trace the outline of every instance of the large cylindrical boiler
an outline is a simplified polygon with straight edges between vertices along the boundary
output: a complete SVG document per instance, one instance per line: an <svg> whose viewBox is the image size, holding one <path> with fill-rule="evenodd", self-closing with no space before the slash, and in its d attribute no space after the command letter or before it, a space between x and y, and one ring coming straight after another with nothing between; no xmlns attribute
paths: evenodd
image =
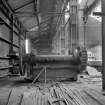
<svg viewBox="0 0 105 105"><path fill-rule="evenodd" d="M66 55L68 56L64 55L38 55L28 54L23 57L23 66L25 63L26 67L24 71L27 72L28 75L27 78L31 78L32 76L32 78L36 77L38 73L39 73L41 69L45 67L47 70L47 77L50 78L54 78L52 79L59 78L74 78L74 80L77 80L77 75L81 70L85 69L86 65L87 58L85 57L87 56L85 51L84 49L82 53L81 51L81 54L76 53L71 55ZM44 78L44 74L43 74L39 77L43 79Z"/></svg>

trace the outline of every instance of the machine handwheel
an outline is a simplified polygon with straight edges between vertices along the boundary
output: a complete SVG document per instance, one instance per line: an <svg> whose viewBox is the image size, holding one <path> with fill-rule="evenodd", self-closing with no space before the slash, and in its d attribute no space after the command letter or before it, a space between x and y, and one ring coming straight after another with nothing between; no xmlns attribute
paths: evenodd
<svg viewBox="0 0 105 105"><path fill-rule="evenodd" d="M79 72L81 72L86 69L87 63L87 52L86 48L82 48L78 47L74 50L73 55L75 60L76 58L78 65L79 63Z"/></svg>

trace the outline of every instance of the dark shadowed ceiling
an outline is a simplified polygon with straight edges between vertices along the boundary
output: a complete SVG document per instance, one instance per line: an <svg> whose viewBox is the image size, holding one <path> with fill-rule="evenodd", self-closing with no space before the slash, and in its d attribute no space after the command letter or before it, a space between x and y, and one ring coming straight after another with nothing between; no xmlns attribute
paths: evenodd
<svg viewBox="0 0 105 105"><path fill-rule="evenodd" d="M39 25L41 29L39 30L44 31L45 31L50 27L48 26L51 20L50 18L52 17L47 15L48 11L52 11L54 8L53 9L54 0L8 0L8 4L10 5L14 12L19 18L19 20L23 23L24 27L28 30L26 31L37 31L38 26L37 28L38 24Z"/></svg>
<svg viewBox="0 0 105 105"><path fill-rule="evenodd" d="M55 9L55 4L57 4L57 2L62 1L62 3L70 1L68 0L6 0L6 1L13 11L15 16L16 15L18 17L20 21L23 25L27 31L27 34L31 39L35 47L36 47L38 43L39 45L42 44L44 46L49 46L51 44L51 40L53 36L55 31L54 20L56 10ZM96 6L96 5L99 0L81 0L83 1L81 2L85 2L86 5L86 1L88 1L87 7L88 5L88 7L86 12L91 11L94 6ZM80 5L84 4L85 3L83 3ZM58 13L57 16L59 16Z"/></svg>
<svg viewBox="0 0 105 105"><path fill-rule="evenodd" d="M23 25L27 31L27 33L32 40L34 44L34 41L36 44L36 39L38 43L38 39L40 42L41 37L43 40L43 35L47 38L49 38L51 33L52 21L54 16L52 12L54 12L55 7L54 9L55 4L54 6L56 0L7 0L7 2L10 6L14 12L14 14L18 17L20 21ZM39 40L38 38L39 36Z"/></svg>

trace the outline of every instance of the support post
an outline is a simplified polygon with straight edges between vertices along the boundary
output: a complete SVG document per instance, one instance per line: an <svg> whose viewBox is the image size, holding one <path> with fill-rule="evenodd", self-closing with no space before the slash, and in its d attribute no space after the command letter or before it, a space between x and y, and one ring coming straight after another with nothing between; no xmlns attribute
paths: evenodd
<svg viewBox="0 0 105 105"><path fill-rule="evenodd" d="M45 86L46 84L47 79L46 81L47 77L46 79L47 74L46 76L46 71L47 67L46 66L44 67L45 71Z"/></svg>
<svg viewBox="0 0 105 105"><path fill-rule="evenodd" d="M10 22L11 27L12 27L10 31L10 34L9 39L12 44L10 44L10 47L9 52L11 53L12 50L13 52L13 44L12 46L13 42L13 26L14 28L13 23L13 15L11 15L11 18L12 22Z"/></svg>
<svg viewBox="0 0 105 105"><path fill-rule="evenodd" d="M19 40L18 38L19 44L19 70L21 75L23 75L23 74L22 61L22 50L21 46L22 48L21 43L21 31L19 34L19 38L18 36Z"/></svg>
<svg viewBox="0 0 105 105"><path fill-rule="evenodd" d="M102 16L102 88L104 92L105 90L105 16ZM102 13L105 13L105 0L102 0L102 4L101 2L102 6Z"/></svg>
<svg viewBox="0 0 105 105"><path fill-rule="evenodd" d="M11 20L10 25L12 28L10 30L9 36L9 40L11 43L9 46L9 56L13 50L13 33L14 33L13 29L14 25L13 26L13 21L14 17L13 19L13 14L11 14L11 18L12 22ZM13 65L13 60L11 58L9 61L9 65ZM13 73L13 69L11 67L9 70L10 73Z"/></svg>
<svg viewBox="0 0 105 105"><path fill-rule="evenodd" d="M86 46L86 27L88 16L84 14L83 20L84 26L84 49Z"/></svg>

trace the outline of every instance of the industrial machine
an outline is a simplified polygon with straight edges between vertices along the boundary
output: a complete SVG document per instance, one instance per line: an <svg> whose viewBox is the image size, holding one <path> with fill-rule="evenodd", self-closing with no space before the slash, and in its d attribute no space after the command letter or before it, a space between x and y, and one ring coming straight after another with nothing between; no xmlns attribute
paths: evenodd
<svg viewBox="0 0 105 105"><path fill-rule="evenodd" d="M58 80L67 79L71 79L75 81L77 80L77 77L78 73L79 73L86 68L87 62L87 54L86 49L82 49L81 51L78 51L78 49L74 49L76 50L72 53L74 54L68 55L41 55L27 54L23 56L23 62L22 62L23 64L22 75L24 75L26 79L30 79L36 81L37 79L41 80L45 79L52 80Z"/></svg>

